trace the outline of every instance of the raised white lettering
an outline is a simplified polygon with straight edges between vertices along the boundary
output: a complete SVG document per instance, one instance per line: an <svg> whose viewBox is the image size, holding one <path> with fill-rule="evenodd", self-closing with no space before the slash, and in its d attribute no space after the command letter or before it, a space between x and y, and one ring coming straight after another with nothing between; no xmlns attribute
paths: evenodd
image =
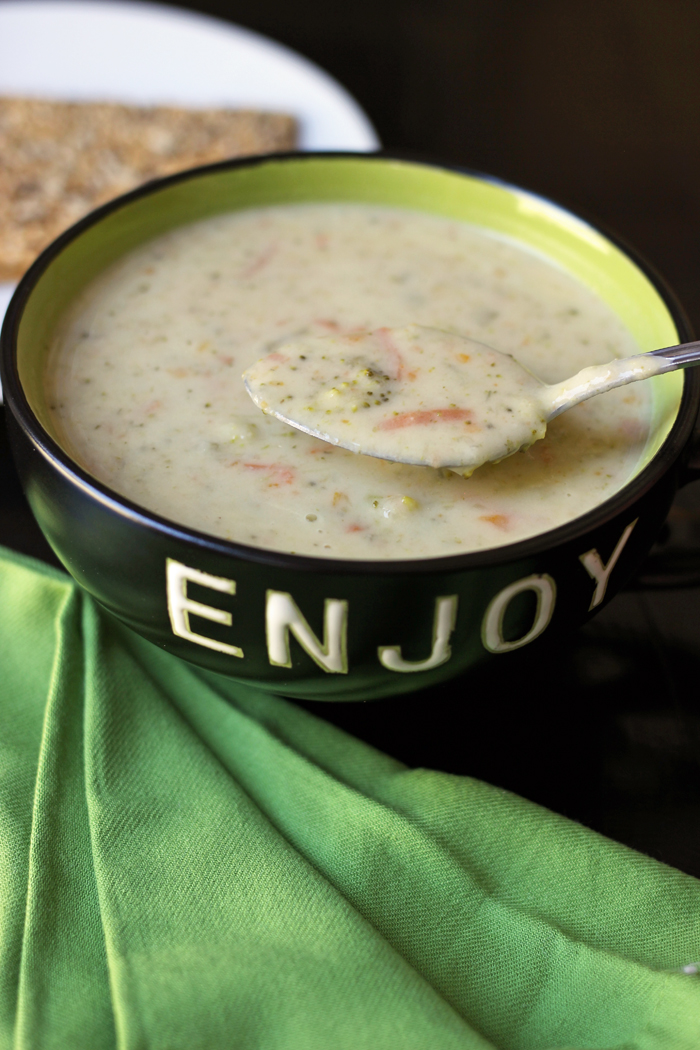
<svg viewBox="0 0 700 1050"><path fill-rule="evenodd" d="M378 648L378 657L382 665L392 671L404 673L413 673L434 668L448 661L451 656L450 638L455 626L458 604L458 596L453 595L436 598L431 653L427 659L416 661L403 660L401 646L384 646Z"/></svg>
<svg viewBox="0 0 700 1050"><path fill-rule="evenodd" d="M556 600L556 584L552 577L547 574L529 576L517 581L503 589L489 604L482 623L482 643L487 650L493 653L501 653L515 650L528 644L541 635L551 621ZM517 595L529 589L536 594L537 604L533 623L528 632L519 639L506 641L503 634L504 619L511 600Z"/></svg>
<svg viewBox="0 0 700 1050"><path fill-rule="evenodd" d="M266 632L269 663L275 666L292 667L289 636L290 632L309 656L326 672L346 674L348 670L347 649L347 632L348 602L343 600L325 599L324 607L323 644L319 641L289 593L268 590L266 604Z"/></svg>
<svg viewBox="0 0 700 1050"><path fill-rule="evenodd" d="M638 520L638 517L628 525L623 532L607 564L603 563L598 551L594 548L579 556L579 559L587 571L590 577L596 581L596 586L589 607L589 612L597 607L604 599L609 578Z"/></svg>
<svg viewBox="0 0 700 1050"><path fill-rule="evenodd" d="M228 626L232 624L231 613L190 599L187 595L187 582L192 582L219 592L233 595L236 591L235 580L216 576L187 566L169 557L166 561L167 601L168 613L174 634L201 646L240 658L244 656L242 649L196 633L191 630L189 618L192 613L210 621Z"/></svg>

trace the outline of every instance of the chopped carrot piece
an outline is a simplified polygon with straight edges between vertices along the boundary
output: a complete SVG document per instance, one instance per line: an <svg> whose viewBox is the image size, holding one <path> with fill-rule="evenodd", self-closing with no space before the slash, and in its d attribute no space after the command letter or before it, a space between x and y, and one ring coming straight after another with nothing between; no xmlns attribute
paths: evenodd
<svg viewBox="0 0 700 1050"><path fill-rule="evenodd" d="M400 352L392 340L389 329L385 327L378 329L376 333L379 338L382 348L391 358L396 373L395 378L400 381L403 375L404 363Z"/></svg>
<svg viewBox="0 0 700 1050"><path fill-rule="evenodd" d="M503 530L507 530L510 524L510 519L508 515L500 514L496 513L491 515L484 515L480 516L480 520L486 521Z"/></svg>
<svg viewBox="0 0 700 1050"><path fill-rule="evenodd" d="M541 441L536 443L524 453L528 458L541 461L546 465L551 464L555 458L553 451L549 445Z"/></svg>
<svg viewBox="0 0 700 1050"><path fill-rule="evenodd" d="M622 420L619 426L619 433L625 439L631 441L638 441L642 440L647 430L639 420L631 419Z"/></svg>
<svg viewBox="0 0 700 1050"><path fill-rule="evenodd" d="M266 266L271 260L278 250L277 244L272 244L266 249L246 268L239 274L239 279L246 280L253 276Z"/></svg>
<svg viewBox="0 0 700 1050"><path fill-rule="evenodd" d="M255 470L264 470L277 479L276 486L280 483L287 484L292 484L295 479L295 473L294 469L283 464L253 463L248 463L244 462L243 466L248 469Z"/></svg>
<svg viewBox="0 0 700 1050"><path fill-rule="evenodd" d="M400 413L379 423L376 429L381 430L393 430L418 425L423 425L442 422L451 422L470 421L473 414L470 410L457 408L447 408L443 409L425 410L410 412Z"/></svg>

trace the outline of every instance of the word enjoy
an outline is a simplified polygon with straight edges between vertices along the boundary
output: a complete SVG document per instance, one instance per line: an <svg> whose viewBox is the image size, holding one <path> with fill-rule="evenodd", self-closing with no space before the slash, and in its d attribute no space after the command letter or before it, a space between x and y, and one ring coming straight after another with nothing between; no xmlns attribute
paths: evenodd
<svg viewBox="0 0 700 1050"><path fill-rule="evenodd" d="M324 672L346 674L349 670L347 644L349 605L346 599L328 598L324 601L323 638L317 637L291 594L271 589L266 592L265 625L267 656L271 666L292 668L292 638ZM555 581L548 573L526 576L504 587L488 604L481 623L481 639L485 650L496 654L512 651L531 643L543 633L551 621L555 609L557 589ZM190 616L195 616L230 628L234 619L229 611L189 598L188 584L193 583L222 594L236 595L236 581L213 575L168 558L166 565L167 607L173 634L197 645L241 659L246 657L242 648L196 632L191 627ZM378 645L377 657L381 665L391 672L410 673L431 670L451 659L451 637L455 629L459 603L457 594L435 597L431 648L428 656L420 661L403 658L401 644ZM606 564L595 548L579 556L579 561L595 584L589 607L590 612L603 602L611 574L638 520L634 519L624 530ZM509 605L518 594L532 591L536 599L535 613L530 628L517 639L505 639L504 622Z"/></svg>

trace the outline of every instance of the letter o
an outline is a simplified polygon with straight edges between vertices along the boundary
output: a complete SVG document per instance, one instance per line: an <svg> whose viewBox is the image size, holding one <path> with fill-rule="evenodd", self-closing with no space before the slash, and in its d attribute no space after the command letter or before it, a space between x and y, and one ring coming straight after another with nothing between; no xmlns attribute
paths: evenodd
<svg viewBox="0 0 700 1050"><path fill-rule="evenodd" d="M511 651L527 645L541 635L551 621L556 600L556 584L553 578L547 574L529 576L511 584L498 593L490 603L483 618L481 635L484 648L493 653L501 653ZM515 595L528 590L534 591L538 600L534 621L528 632L520 638L512 641L506 641L503 636L503 625L508 606Z"/></svg>

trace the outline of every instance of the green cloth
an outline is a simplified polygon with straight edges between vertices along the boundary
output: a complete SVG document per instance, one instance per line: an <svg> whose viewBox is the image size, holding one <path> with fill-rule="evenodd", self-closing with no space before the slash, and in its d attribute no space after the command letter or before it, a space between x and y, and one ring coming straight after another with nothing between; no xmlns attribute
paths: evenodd
<svg viewBox="0 0 700 1050"><path fill-rule="evenodd" d="M405 766L288 702L196 670L111 624L67 576L5 551L0 568L0 1047L22 1050L180 1050L455 1050L580 1048L697 1050L700 1045L700 978L679 971L700 958L700 882L516 796L475 780Z"/></svg>

